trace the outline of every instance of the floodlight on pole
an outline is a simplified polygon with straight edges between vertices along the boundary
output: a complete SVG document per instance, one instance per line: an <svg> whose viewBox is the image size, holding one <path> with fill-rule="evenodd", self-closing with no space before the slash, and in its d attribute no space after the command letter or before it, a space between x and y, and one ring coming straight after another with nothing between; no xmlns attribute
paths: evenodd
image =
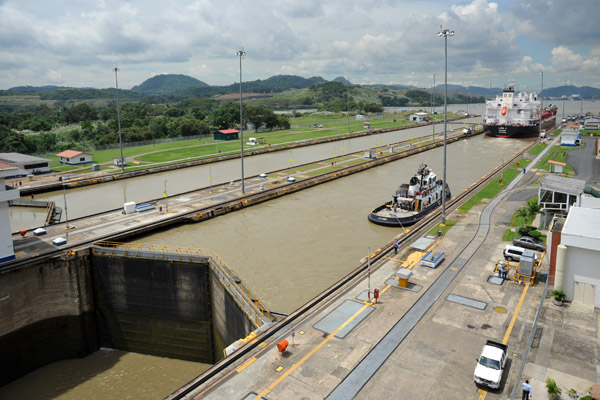
<svg viewBox="0 0 600 400"><path fill-rule="evenodd" d="M539 137L541 137L542 125L542 117L544 108L543 107L543 78L544 72L542 71L540 71L541 77L541 82L540 101L540 112L539 131Z"/></svg>
<svg viewBox="0 0 600 400"><path fill-rule="evenodd" d="M115 66L114 69L115 74L116 90L116 103L118 122L118 130L120 149L120 162L122 170L123 173L124 171L124 160L123 151L122 138L120 120L119 98L118 97L118 81L117 74L119 70L118 66Z"/></svg>
<svg viewBox="0 0 600 400"><path fill-rule="evenodd" d="M242 60L246 54L242 46L242 49L236 52L236 55L239 56L240 64L240 132L241 154L241 186L242 194L245 194L244 171L243 146L244 146L243 133L243 119L242 96Z"/></svg>
<svg viewBox="0 0 600 400"><path fill-rule="evenodd" d="M436 74L432 74L433 78L433 85L431 98L432 110L432 141L435 140L435 113L434 98L435 84L435 80Z"/></svg>
<svg viewBox="0 0 600 400"><path fill-rule="evenodd" d="M445 226L446 196L446 156L447 134L447 40L448 36L454 36L454 31L448 29L444 29L440 26L442 30L438 33L438 37L444 37L445 43L445 72L444 111L444 138L443 145L444 149L443 156L443 163L442 204L442 219L441 224Z"/></svg>

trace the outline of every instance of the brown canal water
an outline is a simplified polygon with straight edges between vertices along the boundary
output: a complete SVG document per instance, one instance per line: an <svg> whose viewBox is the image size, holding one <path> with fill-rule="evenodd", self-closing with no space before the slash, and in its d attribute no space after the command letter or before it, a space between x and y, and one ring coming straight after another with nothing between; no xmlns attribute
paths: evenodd
<svg viewBox="0 0 600 400"><path fill-rule="evenodd" d="M421 162L429 165L441 179L443 172L443 147L429 151L239 211L196 224L188 224L138 239L136 243L154 244L209 249L216 252L270 310L287 313L293 311L357 267L368 252L392 241L398 230L373 224L366 219L372 209L390 199L399 185L408 182ZM447 148L447 181L453 193L459 193L531 141L491 138L480 136L450 144Z"/></svg>
<svg viewBox="0 0 600 400"><path fill-rule="evenodd" d="M421 162L428 164L442 178L443 149L439 148L259 205L201 223L182 226L138 239L145 243L210 249L217 252L271 310L287 313L302 305L356 267L368 251L390 242L398 230L368 223L367 216L372 209L388 200L400 184L408 181ZM148 399L162 398L204 371L208 365L110 350L102 350L83 359L66 360L48 365L0 389L0 399L105 399L109 398ZM528 141L490 138L482 135L447 146L447 180L453 193L458 193L526 145ZM128 180L125 185L137 186L136 180ZM106 186L92 187L106 191ZM95 191L85 187L82 192Z"/></svg>
<svg viewBox="0 0 600 400"><path fill-rule="evenodd" d="M139 400L143 399L154 400L163 398L210 367L210 365L125 352L117 350L103 349L83 359L71 359L58 362L42 367L18 380L0 388L0 398L4 400L44 399L71 400L81 399L90 400L125 399Z"/></svg>

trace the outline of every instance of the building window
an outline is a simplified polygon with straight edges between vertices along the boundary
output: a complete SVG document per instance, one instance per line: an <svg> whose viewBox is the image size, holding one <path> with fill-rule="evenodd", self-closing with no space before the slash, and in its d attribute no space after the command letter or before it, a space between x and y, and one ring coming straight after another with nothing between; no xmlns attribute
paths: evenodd
<svg viewBox="0 0 600 400"><path fill-rule="evenodd" d="M81 161L85 161L85 157L82 157L78 160Z"/></svg>

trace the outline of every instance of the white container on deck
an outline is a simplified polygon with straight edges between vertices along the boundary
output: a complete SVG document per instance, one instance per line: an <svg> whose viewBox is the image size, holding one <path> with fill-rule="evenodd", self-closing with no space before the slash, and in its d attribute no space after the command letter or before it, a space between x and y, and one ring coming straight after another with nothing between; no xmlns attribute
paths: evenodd
<svg viewBox="0 0 600 400"><path fill-rule="evenodd" d="M124 203L124 206L123 204L125 214L129 214L137 212L136 211L136 203L132 201L130 202Z"/></svg>

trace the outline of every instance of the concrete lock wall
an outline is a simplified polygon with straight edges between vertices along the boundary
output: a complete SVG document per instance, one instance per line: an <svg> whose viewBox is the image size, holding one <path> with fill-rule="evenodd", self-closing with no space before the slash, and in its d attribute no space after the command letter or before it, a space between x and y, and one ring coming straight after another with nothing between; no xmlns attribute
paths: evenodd
<svg viewBox="0 0 600 400"><path fill-rule="evenodd" d="M99 343L96 331L89 259L87 256L65 255L62 257L45 260L0 273L0 369L0 386L10 382L35 369L53 362L68 358L82 357L99 349Z"/></svg>
<svg viewBox="0 0 600 400"><path fill-rule="evenodd" d="M216 354L217 360L223 358L223 351L225 347L234 342L249 335L255 328L246 315L240 308L229 293L220 282L216 274L211 270L212 303L213 313L213 321L217 336L216 341Z"/></svg>
<svg viewBox="0 0 600 400"><path fill-rule="evenodd" d="M182 359L206 363L215 363L214 346L211 328L211 311L209 299L210 284L208 263L195 263L96 255L93 260L94 288L96 295L98 315L98 327L102 346L135 352Z"/></svg>
<svg viewBox="0 0 600 400"><path fill-rule="evenodd" d="M75 253L66 253L58 257L41 259L0 273L0 387L40 367L62 359L83 357L97 351L101 346L154 355L212 364L222 357L222 349L236 340L247 336L254 328L249 320L209 268L208 261L198 263L135 258L129 257L93 255L88 248Z"/></svg>

